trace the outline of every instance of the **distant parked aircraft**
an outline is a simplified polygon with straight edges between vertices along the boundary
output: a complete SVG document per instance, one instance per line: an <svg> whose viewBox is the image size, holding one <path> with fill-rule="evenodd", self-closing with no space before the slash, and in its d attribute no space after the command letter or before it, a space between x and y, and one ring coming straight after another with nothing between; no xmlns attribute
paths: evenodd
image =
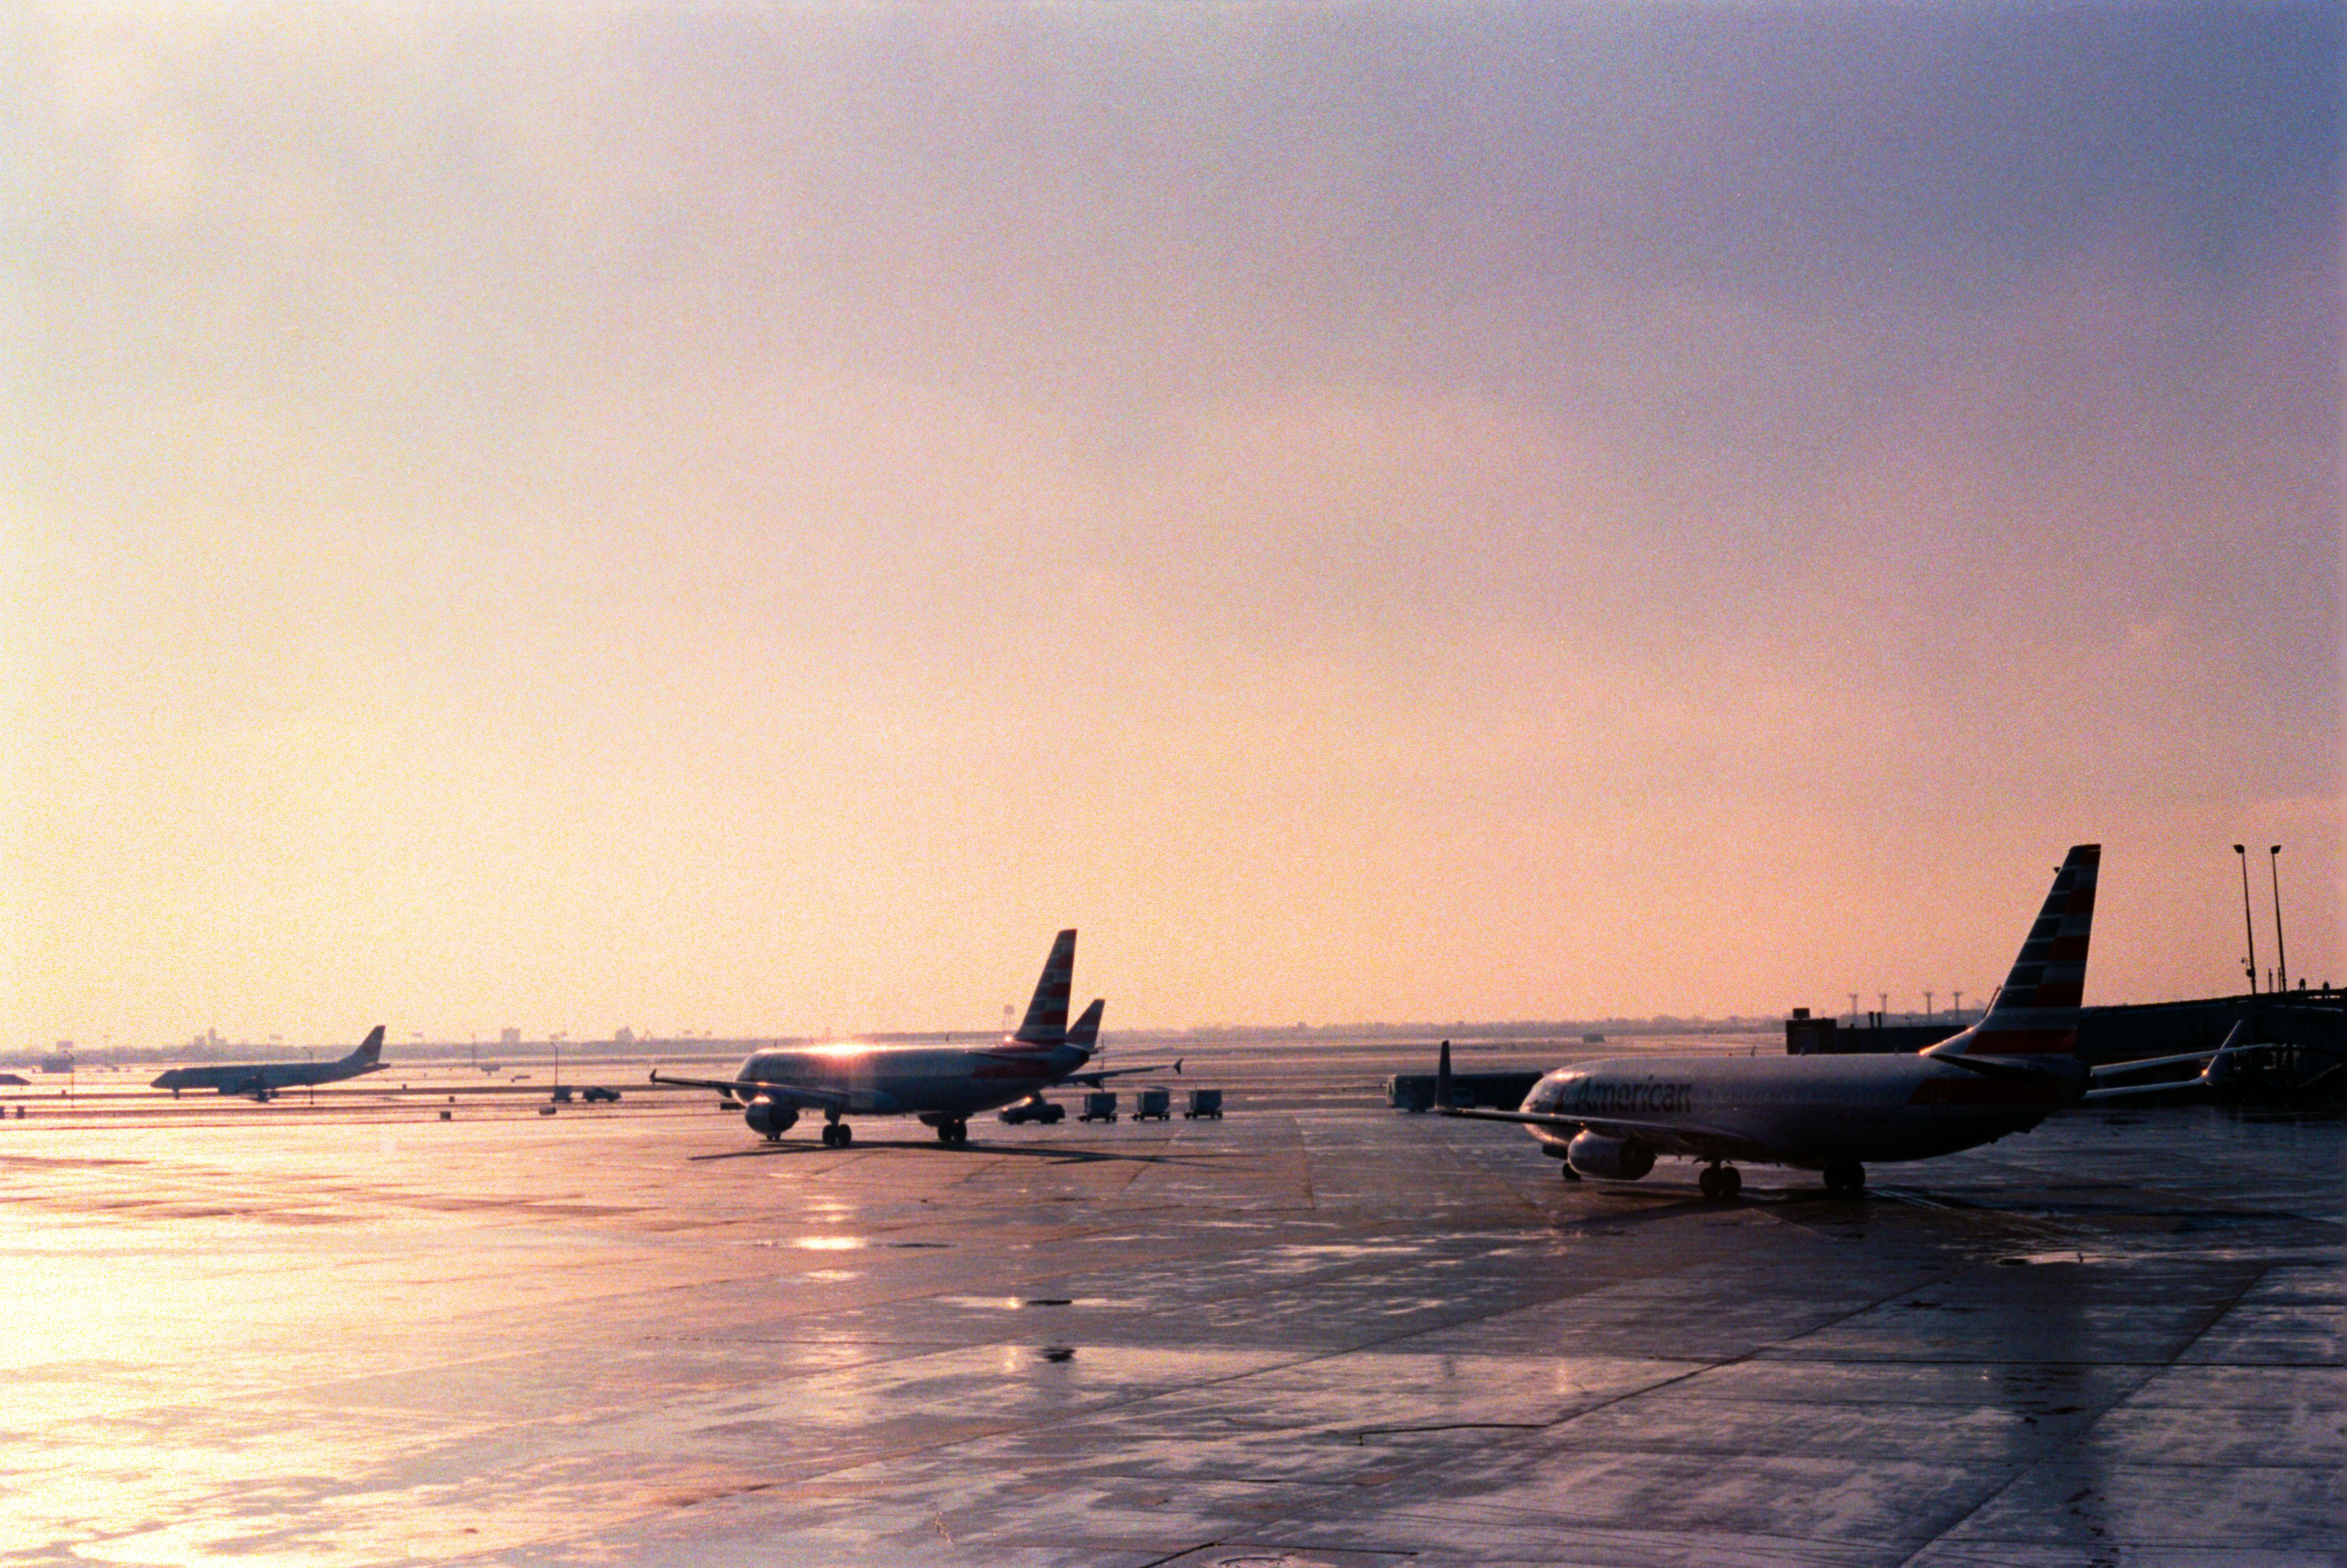
<svg viewBox="0 0 2347 1568"><path fill-rule="evenodd" d="M385 1033L384 1027L377 1024L351 1055L328 1063L262 1063L176 1068L167 1071L152 1081L151 1087L170 1090L176 1097L182 1090L213 1089L223 1094L247 1095L264 1102L281 1090L337 1081L381 1071L380 1054Z"/></svg>
<svg viewBox="0 0 2347 1568"><path fill-rule="evenodd" d="M853 1139L848 1115L911 1115L935 1129L940 1142L954 1147L968 1142L968 1119L1063 1082L1095 1084L1106 1077L1167 1071L1167 1063L1108 1071L1089 1069L1104 1002L1094 1000L1071 1030L1067 1022L1076 934L1072 927L1058 933L1019 1030L993 1047L973 1048L848 1044L761 1050L749 1057L730 1081L677 1078L651 1072L653 1082L715 1090L743 1107L746 1125L770 1141L776 1141L806 1112L823 1115L822 1141L826 1146L846 1147Z"/></svg>
<svg viewBox="0 0 2347 1568"><path fill-rule="evenodd" d="M1450 1108L1448 1042L1439 1059L1436 1109L1452 1116L1523 1124L1569 1174L1633 1181L1646 1175L1660 1154L1705 1161L1697 1185L1707 1197L1733 1197L1742 1184L1735 1161L1820 1170L1829 1191L1855 1194L1865 1182L1864 1163L1913 1161L1952 1153L2030 1129L2064 1105L2145 1091L2096 1086L2105 1076L2219 1055L2207 1051L2092 1071L2074 1055L2100 857L2098 845L2071 848L2005 981L1982 1019L1964 1031L1918 1054L1627 1058L1576 1064L1544 1075L1515 1112Z"/></svg>

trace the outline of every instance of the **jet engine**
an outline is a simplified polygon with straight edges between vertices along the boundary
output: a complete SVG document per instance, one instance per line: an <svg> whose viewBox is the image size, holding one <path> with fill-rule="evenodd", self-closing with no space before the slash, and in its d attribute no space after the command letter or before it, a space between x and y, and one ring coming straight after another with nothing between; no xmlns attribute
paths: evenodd
<svg viewBox="0 0 2347 1568"><path fill-rule="evenodd" d="M799 1114L796 1107L761 1098L751 1102L744 1112L745 1122L752 1131L768 1139L775 1139L794 1125Z"/></svg>
<svg viewBox="0 0 2347 1568"><path fill-rule="evenodd" d="M1573 1169L1583 1174L1606 1179L1630 1181L1640 1179L1653 1169L1655 1157L1653 1148L1635 1138L1614 1138L1585 1131L1576 1135L1567 1147L1566 1159Z"/></svg>

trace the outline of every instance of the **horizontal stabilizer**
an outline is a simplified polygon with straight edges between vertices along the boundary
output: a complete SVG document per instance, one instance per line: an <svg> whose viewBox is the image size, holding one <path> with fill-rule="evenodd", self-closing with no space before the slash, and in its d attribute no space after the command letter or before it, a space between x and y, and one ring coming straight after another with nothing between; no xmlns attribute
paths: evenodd
<svg viewBox="0 0 2347 1568"><path fill-rule="evenodd" d="M1067 1074L1055 1081L1097 1087L1105 1079L1136 1075L1171 1072L1178 1076L1183 1071L1183 1058L1170 1062L1114 1069L1091 1070Z"/></svg>

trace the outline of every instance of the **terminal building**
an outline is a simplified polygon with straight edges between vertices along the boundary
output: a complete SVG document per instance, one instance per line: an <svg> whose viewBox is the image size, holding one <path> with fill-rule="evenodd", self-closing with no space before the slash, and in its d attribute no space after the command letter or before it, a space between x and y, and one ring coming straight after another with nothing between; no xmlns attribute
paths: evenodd
<svg viewBox="0 0 2347 1568"><path fill-rule="evenodd" d="M2235 1081L2236 1091L2253 1097L2335 1098L2347 1089L2347 990L2302 987L2295 990L2164 1002L2083 1008L2076 1047L2080 1059L2097 1066L2216 1050L2246 1020L2245 1044L2257 1050ZM1908 1053L1922 1050L1961 1031L1972 1019L1889 1024L1875 1013L1855 1029L1797 1008L1785 1024L1788 1054Z"/></svg>

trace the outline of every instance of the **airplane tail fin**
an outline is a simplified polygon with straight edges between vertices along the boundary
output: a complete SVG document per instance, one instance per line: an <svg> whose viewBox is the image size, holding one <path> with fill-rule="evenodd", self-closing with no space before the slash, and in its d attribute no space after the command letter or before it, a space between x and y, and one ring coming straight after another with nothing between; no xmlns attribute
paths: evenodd
<svg viewBox="0 0 2347 1568"><path fill-rule="evenodd" d="M1058 933L1032 996L1024 1019L1013 1039L1020 1044L1057 1046L1067 1040L1067 1020L1071 984L1076 930L1071 927Z"/></svg>
<svg viewBox="0 0 2347 1568"><path fill-rule="evenodd" d="M377 1024L351 1055L350 1061L369 1067L378 1064L385 1033L384 1026Z"/></svg>
<svg viewBox="0 0 2347 1568"><path fill-rule="evenodd" d="M1930 1050L1926 1054L2009 1057L2069 1055L2075 1052L2098 872L2099 845L2080 845L2070 848L2024 945L1983 1018L1968 1030Z"/></svg>
<svg viewBox="0 0 2347 1568"><path fill-rule="evenodd" d="M1099 1030L1105 1006L1104 999L1094 999L1066 1033L1066 1043L1090 1055L1097 1050Z"/></svg>

